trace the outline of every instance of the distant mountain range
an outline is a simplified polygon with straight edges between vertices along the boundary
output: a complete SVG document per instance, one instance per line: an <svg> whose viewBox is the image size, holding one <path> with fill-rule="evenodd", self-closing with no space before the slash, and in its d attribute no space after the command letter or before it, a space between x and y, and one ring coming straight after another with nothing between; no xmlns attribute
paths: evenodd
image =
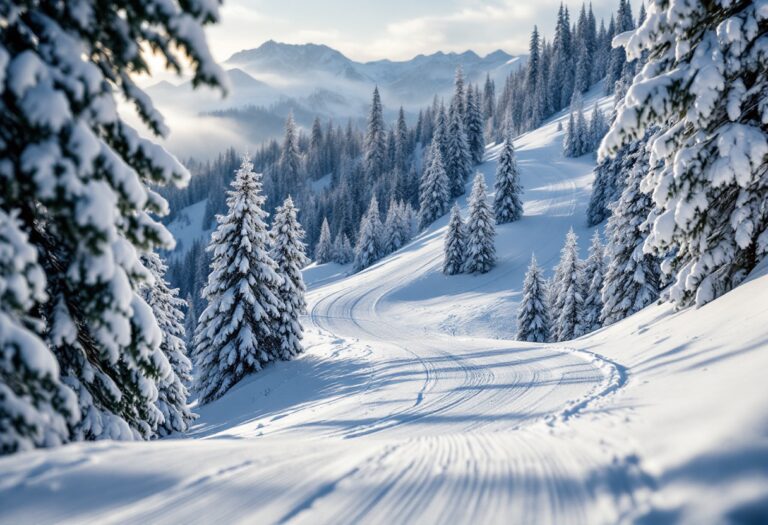
<svg viewBox="0 0 768 525"><path fill-rule="evenodd" d="M377 85L399 103L410 105L423 103L434 95L443 93L451 88L456 68L461 66L466 77L473 82L483 81L487 73L496 80L502 79L524 62L524 57L516 57L499 50L482 57L471 51L460 53L447 53L439 52L429 55L419 55L410 60L404 61L381 60L362 63L350 59L340 52L325 45L311 44L296 45L280 43L271 40L254 49L244 50L234 54L226 61L224 65L238 67L255 76L272 75L281 77L291 82L301 81L311 76L333 82L345 82L369 85Z"/></svg>
<svg viewBox="0 0 768 525"><path fill-rule="evenodd" d="M513 56L499 50L482 57L471 51L460 53L438 53L417 56L407 61L380 60L369 62L358 62L325 45L311 44L286 44L270 40L256 48L237 52L224 62L230 85L230 95L223 100L218 92L205 89L194 91L189 81L178 85L165 81L152 86L147 90L162 111L188 117L205 116L211 122L199 120L199 126L172 125L174 132L167 146L180 156L213 154L227 146L250 147L282 134L282 123L289 112L293 111L300 126L308 127L315 116L343 121L349 118L363 123L374 87L379 86L387 119L393 120L398 107L402 105L410 116L429 103L435 95L449 97L451 92L456 68L461 66L468 82L484 82L486 75L490 75L500 88L509 73L525 64L526 56ZM187 140L186 134L194 133L193 140ZM224 144L235 140L241 143Z"/></svg>

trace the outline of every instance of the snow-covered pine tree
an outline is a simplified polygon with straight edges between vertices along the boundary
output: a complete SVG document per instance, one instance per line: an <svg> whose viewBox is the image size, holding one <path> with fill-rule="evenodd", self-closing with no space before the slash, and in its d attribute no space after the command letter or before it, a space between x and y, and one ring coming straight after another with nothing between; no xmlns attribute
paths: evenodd
<svg viewBox="0 0 768 525"><path fill-rule="evenodd" d="M42 325L33 318L31 311L47 300L45 289L45 275L38 262L36 251L18 225L17 219L0 210L0 455L47 446L55 446L69 441L72 427L80 420L80 412L74 392L60 381L58 365L54 356L41 337Z"/></svg>
<svg viewBox="0 0 768 525"><path fill-rule="evenodd" d="M531 261L526 274L522 291L523 297L517 312L517 340L532 342L546 342L549 338L549 330L550 322L545 282L543 280L535 256L532 255Z"/></svg>
<svg viewBox="0 0 768 525"><path fill-rule="evenodd" d="M494 267L496 262L496 254L494 242L495 234L495 224L492 210L487 201L485 180L482 174L478 172L475 177L472 191L469 201L469 216L466 226L465 262L464 271L468 273L486 273Z"/></svg>
<svg viewBox="0 0 768 525"><path fill-rule="evenodd" d="M142 287L142 295L152 310L162 334L161 349L171 365L171 371L158 383L158 397L156 403L164 418L157 431L160 436L165 436L175 432L187 432L190 422L196 418L189 407L187 386L191 380L192 365L187 355L184 327L184 313L185 301L178 297L178 289L170 287L165 278L167 265L156 253L148 252L142 254L142 262L151 274L153 279Z"/></svg>
<svg viewBox="0 0 768 525"><path fill-rule="evenodd" d="M405 217L405 209L403 204L393 199L390 203L384 225L384 253L389 254L398 250L407 243L409 239L410 225L409 219Z"/></svg>
<svg viewBox="0 0 768 525"><path fill-rule="evenodd" d="M619 200L612 205L612 214L608 221L607 228L608 244L606 248L608 263L602 293L603 306L600 319L604 325L611 324L627 317L646 307L658 298L659 290L659 262L653 255L644 253L643 247L648 234L648 225L646 221L653 206L650 196L641 191L642 180L649 168L649 154L642 140L633 145L633 153L627 156L627 170L622 172L626 177L624 190Z"/></svg>
<svg viewBox="0 0 768 525"><path fill-rule="evenodd" d="M457 197L465 193L465 185L470 173L472 169L472 161L466 136L461 111L455 101L451 107L449 113L449 122L446 134L446 153L444 159L444 166L449 182L451 197Z"/></svg>
<svg viewBox="0 0 768 525"><path fill-rule="evenodd" d="M563 144L563 155L569 158L577 156L576 154L578 145L577 142L576 126L573 112L570 112L565 132Z"/></svg>
<svg viewBox="0 0 768 525"><path fill-rule="evenodd" d="M368 119L366 132L363 145L364 163L365 174L368 180L375 181L384 171L386 160L386 153L387 149L386 140L386 130L383 118L383 110L379 93L378 87L375 87L373 94L371 108Z"/></svg>
<svg viewBox="0 0 768 525"><path fill-rule="evenodd" d="M263 209L265 199L261 193L261 176L253 172L253 165L247 157L243 157L241 166L236 173L227 201L228 213L219 217L219 223L211 238L208 249L213 255L210 274L203 295L208 305L201 315L195 336L193 355L197 373L196 389L203 404L217 399L248 374L259 371L274 358L274 323L280 311L279 288L282 280L277 271L277 265L268 253L269 235L265 221L266 213Z"/></svg>
<svg viewBox="0 0 768 525"><path fill-rule="evenodd" d="M593 236L587 259L585 263L582 276L583 280L581 287L584 296L580 319L576 334L578 336L593 332L602 326L601 315L603 306L602 297L602 289L604 281L605 265L604 249L600 237L600 233L597 229Z"/></svg>
<svg viewBox="0 0 768 525"><path fill-rule="evenodd" d="M370 205L368 210L361 220L358 239L355 249L354 268L355 271L361 271L374 263L381 257L382 251L382 244L383 228L380 217L378 202L375 195L371 199Z"/></svg>
<svg viewBox="0 0 768 525"><path fill-rule="evenodd" d="M315 248L315 260L321 264L332 262L334 254L331 233L327 218L324 218L322 223L319 240Z"/></svg>
<svg viewBox="0 0 768 525"><path fill-rule="evenodd" d="M303 241L304 231L297 219L297 210L290 195L285 200L282 206L276 208L270 235L270 254L277 267L277 273L282 278L278 289L279 313L275 320L273 331L275 350L279 359L288 360L303 352L303 330L299 317L306 313L305 286L301 270L308 262Z"/></svg>
<svg viewBox="0 0 768 525"><path fill-rule="evenodd" d="M354 251L345 232L339 232L334 242L334 262L343 265L351 263L354 258Z"/></svg>
<svg viewBox="0 0 768 525"><path fill-rule="evenodd" d="M614 91L614 85L621 77L627 61L627 55L625 51L621 46L611 48L609 58L606 82L606 87L608 95ZM615 21L615 35L619 35L626 32L631 31L634 27L630 2L629 0L620 0L617 15Z"/></svg>
<svg viewBox="0 0 768 525"><path fill-rule="evenodd" d="M484 86L482 105L484 122L487 126L493 118L496 101L495 92L495 85L489 74L487 74Z"/></svg>
<svg viewBox="0 0 768 525"><path fill-rule="evenodd" d="M583 108L580 106L577 111L577 114L575 126L576 139L574 142L575 156L581 156L593 151L587 122L584 113Z"/></svg>
<svg viewBox="0 0 768 525"><path fill-rule="evenodd" d="M187 310L185 316L185 322L184 326L185 340L188 349L192 347L192 346L198 318L196 303L191 293L187 293L185 302L187 306Z"/></svg>
<svg viewBox="0 0 768 525"><path fill-rule="evenodd" d="M619 197L624 184L620 179L621 168L628 153L628 147L625 147L615 153L613 158L605 156L600 158L594 170L595 177L587 211L587 222L589 226L595 226L602 222L610 216L610 207Z"/></svg>
<svg viewBox="0 0 768 525"><path fill-rule="evenodd" d="M649 140L650 168L640 188L653 196L654 208L649 219L652 226L644 248L665 259L661 267L676 278L669 291L669 298L679 306L705 304L741 283L758 262L768 254L768 215L765 204L768 199L768 104L764 101L768 83L768 61L763 50L768 13L763 3L718 0L711 2L681 3L655 0L648 5L647 16L641 27L622 42L630 59L639 59L645 51L649 58L618 108L617 117L601 148L604 155L617 151L622 145L637 139L652 126L659 126Z"/></svg>
<svg viewBox="0 0 768 525"><path fill-rule="evenodd" d="M495 192L494 201L494 211L497 224L503 224L519 220L522 216L523 209L520 197L522 191L518 169L515 157L512 133L507 133L498 162L494 187Z"/></svg>
<svg viewBox="0 0 768 525"><path fill-rule="evenodd" d="M589 122L588 139L589 143L589 147L588 151L592 152L597 150L608 128L604 114L596 102Z"/></svg>
<svg viewBox="0 0 768 525"><path fill-rule="evenodd" d="M422 176L419 192L420 207L419 212L419 219L420 227L424 228L446 213L450 197L449 181L444 168L438 142L434 138L430 151L430 162Z"/></svg>
<svg viewBox="0 0 768 525"><path fill-rule="evenodd" d="M410 153L408 130L405 119L403 107L401 106L398 113L398 117L395 130L395 153L394 168L400 173L407 173L408 167L408 157Z"/></svg>
<svg viewBox="0 0 768 525"><path fill-rule="evenodd" d="M470 88L467 95L466 114L465 131L466 129L467 141L471 159L474 164L480 164L483 160L485 149L484 128L482 110L481 112L479 96L474 90Z"/></svg>
<svg viewBox="0 0 768 525"><path fill-rule="evenodd" d="M138 293L139 284L150 277L139 261L139 251L173 247L170 233L149 215L167 212L167 202L149 186L187 183L190 173L172 156L123 121L117 109L117 94L134 107L146 128L156 135L168 134L162 117L133 79L149 72L148 54L155 52L176 72L184 63L193 85L218 85L226 79L207 48L203 26L218 19L218 2L157 2L130 9L130 17L112 4L93 2L4 2L0 38L2 138L0 142L0 210L16 217L38 255L39 266L45 275L46 298L31 314L57 359L61 380L75 391L83 418L71 431L69 439L128 439L153 437L162 416L155 406L158 382L171 368L160 348L161 335L150 309ZM62 432L59 418L46 419L43 434L51 439ZM44 357L36 373L55 370ZM26 434L36 446L40 434Z"/></svg>
<svg viewBox="0 0 768 525"><path fill-rule="evenodd" d="M294 192L299 188L301 181L301 169L302 163L298 140L298 133L292 112L290 112L286 120L285 127L285 132L279 162L278 184L281 192L286 193Z"/></svg>
<svg viewBox="0 0 768 525"><path fill-rule="evenodd" d="M466 99L465 86L463 71L461 66L458 66L455 71L454 86L454 92L451 101L451 108L458 114L459 118L463 125L466 119L466 107L465 103Z"/></svg>
<svg viewBox="0 0 768 525"><path fill-rule="evenodd" d="M463 222L458 204L454 204L452 208L449 224L444 243L444 252L443 273L447 275L454 275L462 272L465 264L465 227Z"/></svg>
<svg viewBox="0 0 768 525"><path fill-rule="evenodd" d="M576 331L580 316L583 299L581 287L583 283L582 272L582 264L578 256L578 238L571 227L566 237L565 243L561 251L561 258L556 268L550 292L552 324L552 339L557 342L573 339L576 335Z"/></svg>

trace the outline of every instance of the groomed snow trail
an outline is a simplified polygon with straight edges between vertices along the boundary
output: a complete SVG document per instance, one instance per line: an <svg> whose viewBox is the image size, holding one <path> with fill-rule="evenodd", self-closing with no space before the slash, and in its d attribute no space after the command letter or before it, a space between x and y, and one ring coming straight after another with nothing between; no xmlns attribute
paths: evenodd
<svg viewBox="0 0 768 525"><path fill-rule="evenodd" d="M521 138L516 145L525 188L525 219L498 229L499 266L484 276L445 277L440 273L445 217L405 248L369 269L349 278L329 279L310 287L307 354L293 362L280 364L242 382L224 398L200 409L201 419L189 439L139 443L76 444L51 452L34 452L2 460L0 523L179 523L513 523L590 524L615 522L635 506L635 494L645 481L636 464L598 435L575 438L569 424L593 401L616 390L626 377L623 368L598 356L570 348L510 342L480 335L513 336L514 303L532 250L547 267L555 264L565 231L573 225L585 241L588 231L583 227L591 160L562 160L559 136L553 123ZM489 161L480 167L492 188L497 148L489 150Z"/></svg>

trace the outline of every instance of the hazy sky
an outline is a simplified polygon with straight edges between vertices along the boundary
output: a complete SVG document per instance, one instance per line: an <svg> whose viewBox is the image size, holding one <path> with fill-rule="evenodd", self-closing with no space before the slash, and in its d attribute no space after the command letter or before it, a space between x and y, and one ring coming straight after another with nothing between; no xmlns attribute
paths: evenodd
<svg viewBox="0 0 768 525"><path fill-rule="evenodd" d="M321 43L336 48L352 59L363 61L385 58L408 59L420 53L473 50L483 55L500 48L513 54L526 52L531 29L536 23L547 38L551 38L559 0L379 0L225 0L220 25L209 30L209 42L217 58L223 60L241 49L253 48L270 39L290 43ZM602 15L607 19L619 0L593 0L593 6L598 22ZM574 21L582 1L566 1ZM637 0L633 4L633 10L639 5Z"/></svg>

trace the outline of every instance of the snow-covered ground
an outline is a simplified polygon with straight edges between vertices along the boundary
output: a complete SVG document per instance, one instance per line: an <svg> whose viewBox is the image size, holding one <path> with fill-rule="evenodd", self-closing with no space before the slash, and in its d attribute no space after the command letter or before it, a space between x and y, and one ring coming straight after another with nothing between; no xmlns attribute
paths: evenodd
<svg viewBox="0 0 768 525"><path fill-rule="evenodd" d="M760 268L749 282L700 310L672 311L668 305L653 306L620 323L562 346L510 342L523 276L532 251L547 269L554 265L566 231L572 226L580 236L583 255L590 232L585 226L584 211L589 194L591 159L564 159L560 152L562 135L551 122L515 142L525 190L525 218L498 228L499 267L484 276L442 276L440 269L445 217L403 249L363 272L347 277L348 268L332 265L309 266L308 352L297 360L276 365L242 382L222 399L198 409L201 417L189 437L145 443L80 443L53 450L20 454L0 460L0 523L559 523L768 523L768 392L763 377L768 369L768 267ZM492 186L497 148L489 148L489 161L480 168Z"/></svg>

